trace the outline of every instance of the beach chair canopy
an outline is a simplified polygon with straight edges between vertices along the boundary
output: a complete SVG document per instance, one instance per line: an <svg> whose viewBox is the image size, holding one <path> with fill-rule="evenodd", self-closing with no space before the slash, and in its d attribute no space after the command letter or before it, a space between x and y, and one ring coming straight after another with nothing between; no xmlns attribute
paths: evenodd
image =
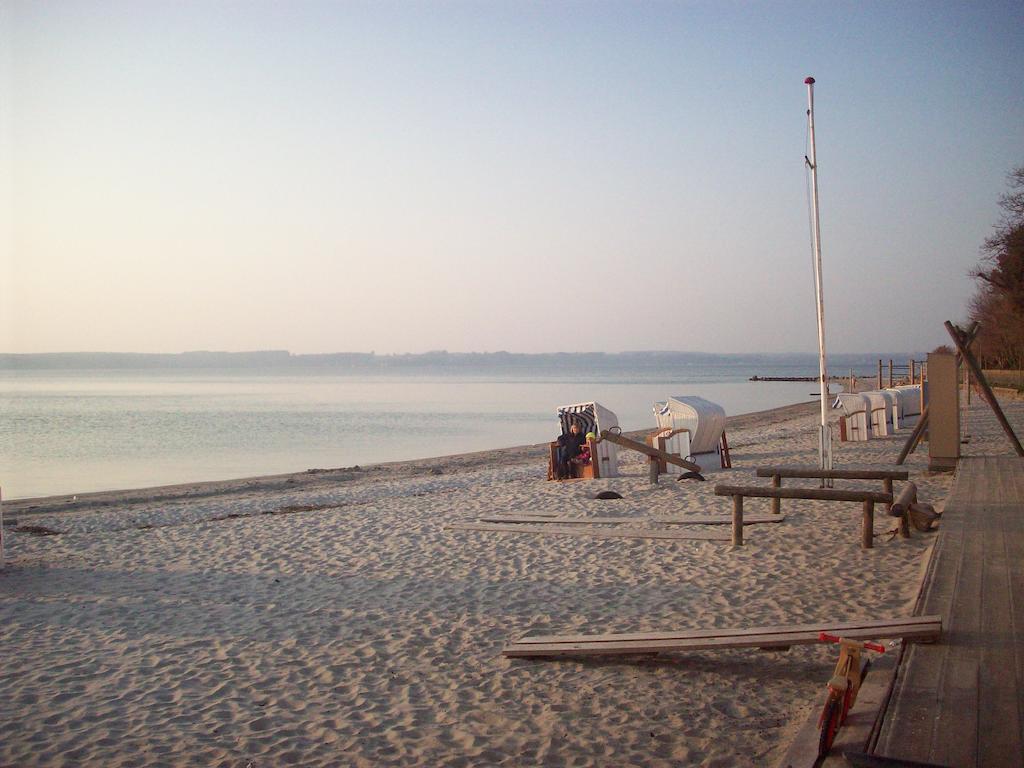
<svg viewBox="0 0 1024 768"><path fill-rule="evenodd" d="M866 397L863 393L841 393L837 395L832 407L842 416L850 417L859 414L870 413L871 407L870 399Z"/></svg>
<svg viewBox="0 0 1024 768"><path fill-rule="evenodd" d="M658 427L674 429L688 429L690 433L690 454L695 456L719 451L721 437L725 429L726 417L724 409L719 405L698 396L679 395L670 397L666 402L654 404L654 411Z"/></svg>
<svg viewBox="0 0 1024 768"><path fill-rule="evenodd" d="M898 400L898 406L901 419L905 417L919 416L921 412L921 385L917 384L913 385L904 385L895 387L888 391L896 393Z"/></svg>
<svg viewBox="0 0 1024 768"><path fill-rule="evenodd" d="M597 436L603 430L618 426L617 418L614 413L595 402L588 402L562 406L557 409L562 434L568 433L571 423L578 423L581 427L583 434L594 432Z"/></svg>

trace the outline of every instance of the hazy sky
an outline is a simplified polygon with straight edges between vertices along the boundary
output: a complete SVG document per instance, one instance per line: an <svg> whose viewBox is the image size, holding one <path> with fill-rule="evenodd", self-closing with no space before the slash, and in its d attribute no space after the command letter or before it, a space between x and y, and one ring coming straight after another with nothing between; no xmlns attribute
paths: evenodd
<svg viewBox="0 0 1024 768"><path fill-rule="evenodd" d="M942 320L964 318L979 246L997 221L1007 172L1024 163L1024 3L907 3L147 2L0 2L0 352L290 349L296 352L695 350L724 352L817 350L806 178L806 75L814 75L828 346L831 351L924 350L946 341Z"/></svg>

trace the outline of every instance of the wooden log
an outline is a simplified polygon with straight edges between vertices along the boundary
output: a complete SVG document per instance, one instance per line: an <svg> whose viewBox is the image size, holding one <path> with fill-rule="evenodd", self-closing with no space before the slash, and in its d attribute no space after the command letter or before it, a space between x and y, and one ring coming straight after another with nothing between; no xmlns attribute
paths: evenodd
<svg viewBox="0 0 1024 768"><path fill-rule="evenodd" d="M927 428L929 417L929 407L925 405L911 434L908 438L895 463L898 465L902 465L908 456L915 450Z"/></svg>
<svg viewBox="0 0 1024 768"><path fill-rule="evenodd" d="M909 476L908 470L884 470L880 469L860 470L849 469L845 470L825 470L810 466L766 466L756 468L757 477L764 477L803 478L810 479L818 478L833 479L870 480L907 480Z"/></svg>
<svg viewBox="0 0 1024 768"><path fill-rule="evenodd" d="M870 500L863 500L863 507L862 532L862 549L869 549L873 547L873 529L874 507L874 502Z"/></svg>
<svg viewBox="0 0 1024 768"><path fill-rule="evenodd" d="M907 482L889 509L889 515L900 518L899 527L899 533L902 538L910 538L910 521L909 506L917 502L917 488L915 484Z"/></svg>
<svg viewBox="0 0 1024 768"><path fill-rule="evenodd" d="M819 488L776 488L752 486L738 486L723 484L717 484L714 490L715 495L724 496L731 496L740 495L746 497L775 498L816 500L861 502L869 500L875 503L889 503L893 500L891 495L882 492Z"/></svg>
<svg viewBox="0 0 1024 768"><path fill-rule="evenodd" d="M743 497L740 495L733 495L732 532L732 542L733 546L743 546Z"/></svg>
<svg viewBox="0 0 1024 768"><path fill-rule="evenodd" d="M926 532L931 530L933 524L940 516L930 504L915 503L909 504L908 511L910 521L914 528L921 532Z"/></svg>

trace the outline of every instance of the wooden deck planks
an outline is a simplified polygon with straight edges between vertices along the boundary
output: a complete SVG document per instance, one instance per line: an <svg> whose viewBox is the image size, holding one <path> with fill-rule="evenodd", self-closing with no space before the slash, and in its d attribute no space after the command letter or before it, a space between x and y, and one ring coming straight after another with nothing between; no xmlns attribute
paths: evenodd
<svg viewBox="0 0 1024 768"><path fill-rule="evenodd" d="M879 756L945 765L968 766L1022 765L1024 752L1024 638L1021 631L1024 620L1024 462L1015 456L962 458L954 488L945 509L920 609L942 614L946 630L940 642L929 646L914 645L905 654L874 751Z"/></svg>
<svg viewBox="0 0 1024 768"><path fill-rule="evenodd" d="M999 757L1017 751L1024 764L1024 748L1021 741L1021 726L1017 695L1018 687L1016 671L1019 649L1015 648L1012 616L1011 565L1007 556L1007 539L1008 517L1013 514L1014 482L1011 473L996 472L996 487L999 500L991 503L993 513L990 523L986 520L978 533L983 539L984 559L982 565L981 602L979 688L985 695L980 698L978 713L978 760L981 765L995 765Z"/></svg>

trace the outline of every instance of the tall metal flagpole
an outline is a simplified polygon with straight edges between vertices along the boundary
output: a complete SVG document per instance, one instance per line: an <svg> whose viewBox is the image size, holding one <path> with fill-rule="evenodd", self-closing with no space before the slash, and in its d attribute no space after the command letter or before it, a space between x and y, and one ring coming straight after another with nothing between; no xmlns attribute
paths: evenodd
<svg viewBox="0 0 1024 768"><path fill-rule="evenodd" d="M820 220L819 216L817 168L814 123L814 97L813 88L815 81L813 77L806 77L805 82L808 94L808 123L810 147L810 156L804 158L811 172L813 217L812 227L819 349L819 368L821 407L821 418L819 440L820 468L829 469L833 468L831 433L828 422L828 379L826 365L826 353L824 323L824 309L822 275L822 262L820 242Z"/></svg>

